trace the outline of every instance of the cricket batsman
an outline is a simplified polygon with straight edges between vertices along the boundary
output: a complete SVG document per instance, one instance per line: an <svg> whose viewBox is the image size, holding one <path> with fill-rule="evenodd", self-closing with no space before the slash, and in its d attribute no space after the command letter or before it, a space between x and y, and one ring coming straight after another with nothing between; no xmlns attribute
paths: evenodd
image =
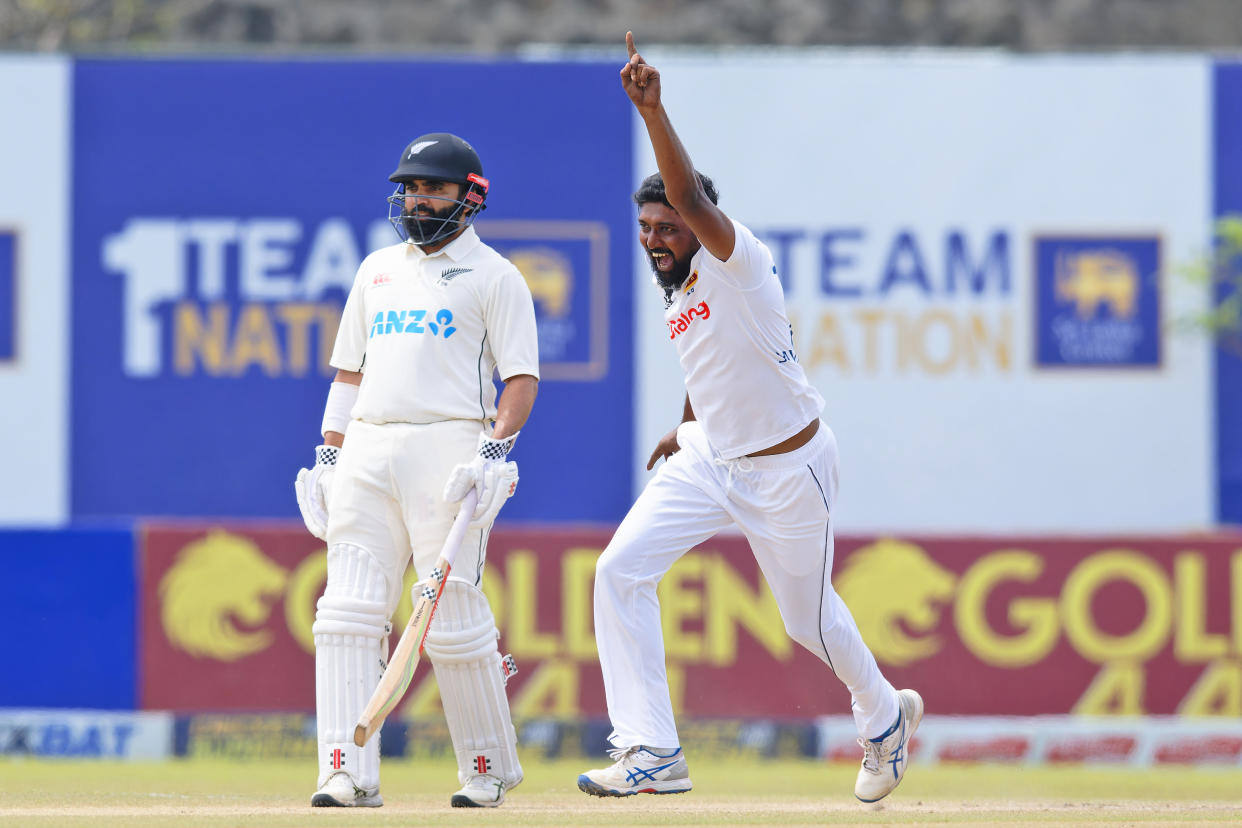
<svg viewBox="0 0 1242 828"><path fill-rule="evenodd" d="M388 214L402 241L371 253L360 265L342 316L330 364L338 370L327 397L315 466L297 474L296 497L308 530L328 543L328 580L314 620L319 772L311 806L379 807L379 737L358 748L353 742L354 726L380 680L387 659L390 619L400 596L403 573L411 558L419 577L429 577L462 499L474 488L479 499L425 639L424 651L432 663L457 759L460 790L450 798L453 807L496 807L522 779L494 617L480 586L491 525L518 482L517 465L507 458L533 407L539 378L535 317L531 293L516 267L481 240L472 225L485 206L489 185L474 147L456 135L432 132L406 145L389 180L396 184ZM494 371L505 385L497 398Z"/></svg>

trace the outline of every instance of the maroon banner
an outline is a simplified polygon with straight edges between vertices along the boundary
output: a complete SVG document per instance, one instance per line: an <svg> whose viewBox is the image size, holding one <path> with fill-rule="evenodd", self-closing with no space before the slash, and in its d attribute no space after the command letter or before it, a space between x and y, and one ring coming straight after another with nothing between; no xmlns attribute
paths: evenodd
<svg viewBox="0 0 1242 828"><path fill-rule="evenodd" d="M319 540L291 526L197 525L145 525L140 532L140 594L139 703L142 708L187 712L210 711L309 711L314 709L313 645L310 629L315 604L326 582L326 550Z"/></svg>
<svg viewBox="0 0 1242 828"><path fill-rule="evenodd" d="M1081 713L1239 715L1242 711L1242 536L1192 536L1136 538L838 538L834 581L882 668L894 685L919 688L930 710L941 714L1012 715ZM180 711L311 711L314 707L313 649L310 628L325 576L325 548L300 527L229 524L216 526L151 525L142 532L141 706ZM806 717L849 712L849 695L823 663L787 638L779 612L742 537L720 536L685 555L659 585L671 690L676 709L690 717ZM521 672L509 683L516 716L603 717L605 708L592 630L591 593L595 561L611 533L605 530L498 530L492 534L484 583L501 631L501 648L516 657ZM402 708L406 716L439 709L434 677L422 666ZM408 590L393 622L399 631L409 613Z"/></svg>
<svg viewBox="0 0 1242 828"><path fill-rule="evenodd" d="M1237 715L1242 708L1242 536L1174 538L856 540L840 544L833 582L852 610L866 639L894 684L921 688L930 710L946 713L1016 715L1061 713Z"/></svg>

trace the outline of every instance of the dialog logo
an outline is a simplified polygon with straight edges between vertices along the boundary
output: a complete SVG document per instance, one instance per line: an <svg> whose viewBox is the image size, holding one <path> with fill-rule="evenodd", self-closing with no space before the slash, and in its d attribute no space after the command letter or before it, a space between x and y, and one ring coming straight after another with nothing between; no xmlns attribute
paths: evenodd
<svg viewBox="0 0 1242 828"><path fill-rule="evenodd" d="M670 339L675 339L681 334L685 332L696 319L709 319L712 311L705 301L673 317L666 319L670 334Z"/></svg>
<svg viewBox="0 0 1242 828"><path fill-rule="evenodd" d="M1160 238L1153 236L1046 236L1034 240L1034 258L1036 285L1036 363L1042 367L1083 366L1087 367L1158 366L1160 361Z"/></svg>

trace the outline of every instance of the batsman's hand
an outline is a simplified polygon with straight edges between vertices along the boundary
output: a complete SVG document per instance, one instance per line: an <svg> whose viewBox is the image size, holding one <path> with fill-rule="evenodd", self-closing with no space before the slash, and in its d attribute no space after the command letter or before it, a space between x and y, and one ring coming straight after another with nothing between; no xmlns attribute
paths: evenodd
<svg viewBox="0 0 1242 828"><path fill-rule="evenodd" d="M470 528L486 528L493 523L503 505L515 492L519 478L517 463L505 460L518 434L497 441L480 433L478 452L470 461L457 465L451 472L446 482L443 497L448 502L460 502L472 488L478 492L478 502L471 517Z"/></svg>
<svg viewBox="0 0 1242 828"><path fill-rule="evenodd" d="M624 89L636 108L646 111L655 110L660 104L661 90L659 70L647 63L636 50L632 32L626 32L626 41L629 59L621 71L621 79Z"/></svg>
<svg viewBox="0 0 1242 828"><path fill-rule="evenodd" d="M316 537L326 541L328 514L327 500L340 449L334 446L322 445L315 448L316 463L311 469L301 468L297 474L294 485L299 509L307 529Z"/></svg>

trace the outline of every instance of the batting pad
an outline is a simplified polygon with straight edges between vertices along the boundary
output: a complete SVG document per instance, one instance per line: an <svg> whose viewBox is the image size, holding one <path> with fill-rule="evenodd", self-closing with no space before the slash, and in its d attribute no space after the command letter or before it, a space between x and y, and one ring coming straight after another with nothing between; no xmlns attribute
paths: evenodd
<svg viewBox="0 0 1242 828"><path fill-rule="evenodd" d="M489 774L503 780L507 790L517 786L524 776L516 752L516 735L505 690L505 672L497 645L499 635L487 599L477 587L450 576L447 581L423 648L433 665L448 726L458 761L460 784L465 785L472 776Z"/></svg>
<svg viewBox="0 0 1242 828"><path fill-rule="evenodd" d="M318 788L336 771L347 771L358 787L371 792L379 788L379 736L373 737L364 748L359 748L352 742L355 725L382 675L387 657L387 638L390 628L387 622L387 582L374 559L362 549L348 544L337 544L328 551L328 587L317 603L316 619L312 628L315 643L316 695L319 759Z"/></svg>

